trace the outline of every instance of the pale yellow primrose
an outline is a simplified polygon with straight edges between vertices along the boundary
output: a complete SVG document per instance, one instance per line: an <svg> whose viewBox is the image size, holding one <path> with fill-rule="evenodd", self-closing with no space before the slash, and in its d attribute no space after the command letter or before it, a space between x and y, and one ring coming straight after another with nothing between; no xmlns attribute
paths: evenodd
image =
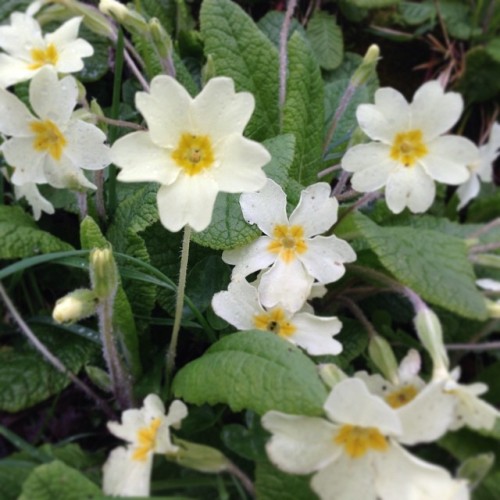
<svg viewBox="0 0 500 500"><path fill-rule="evenodd" d="M96 188L84 175L81 169L96 170L102 169L110 163L109 149L104 143L106 136L100 129L79 119L72 113L77 103L78 90L75 78L68 76L59 81L55 72L43 67L31 80L29 90L29 99L35 115L14 94L0 88L0 132L9 138L0 147L8 164L15 168L10 181L17 186L48 183L57 188L79 189L84 188Z"/></svg>
<svg viewBox="0 0 500 500"><path fill-rule="evenodd" d="M260 301L267 309L280 305L290 312L296 312L301 308L311 292L313 283L327 284L339 280L345 272L344 263L354 261L357 257L349 244L333 235L321 237L337 220L338 201L330 196L330 186L325 183L313 184L302 191L299 203L288 219L286 209L286 196L281 187L270 179L264 188L255 193L243 194L240 198L240 203L244 217L249 223L257 225L265 235L246 246L224 251L222 257L225 262L235 266L232 275L233 279L243 278L259 270L264 269L258 288Z"/></svg>
<svg viewBox="0 0 500 500"><path fill-rule="evenodd" d="M5 88L17 83L31 79L41 68L48 67L58 73L72 73L82 70L84 66L83 58L93 55L94 50L91 44L78 37L78 31L83 17L75 17L67 21L53 32L43 35L39 24L29 13L13 12L10 17L10 25L0 26L0 48L5 52L0 54L0 87Z"/></svg>
<svg viewBox="0 0 500 500"><path fill-rule="evenodd" d="M403 432L401 422L397 412L377 396L370 394L361 380L345 379L334 386L323 407L328 419L284 414L276 411L270 411L262 417L262 426L273 434L266 447L270 459L279 469L292 474L313 474L311 484L313 491L323 500L403 500L428 500L432 499L449 500L465 500L469 498L466 482L454 480L446 470L423 461L408 453L398 443Z"/></svg>
<svg viewBox="0 0 500 500"><path fill-rule="evenodd" d="M253 96L247 92L235 92L233 82L230 78L218 77L211 79L197 96L193 99L184 88L171 76L159 75L152 80L150 93L140 92L136 93L136 107L143 115L149 130L131 133L117 141L112 148L112 160L121 170L117 179L126 182L137 182L152 181L160 184L157 197L160 220L167 229L174 232L188 225L196 231L202 231L210 224L214 205L218 192L236 193L256 191L266 183L266 177L261 168L272 159L267 150L260 144L243 137L243 132L255 107Z"/></svg>
<svg viewBox="0 0 500 500"><path fill-rule="evenodd" d="M375 142L355 146L348 150L342 160L342 167L353 174L351 179L352 187L359 192L374 192L385 186L386 203L392 212L399 213L407 207L414 213L425 212L433 203L435 196L435 181L452 185L459 185L467 181L471 175L467 166L478 160L478 148L468 139L452 135L443 135L458 121L463 109L463 100L458 93L444 91L438 81L430 81L421 86L414 95L412 103L408 103L400 93L391 88L381 88L375 92L375 104L363 104L358 107L356 114L359 125L363 132Z"/></svg>
<svg viewBox="0 0 500 500"><path fill-rule="evenodd" d="M158 396L151 394L145 398L143 408L127 410L122 414L122 423L114 422L108 422L108 428L112 434L128 442L127 446L115 448L111 453L103 467L103 490L105 494L120 496L149 496L150 488L150 479L154 453L177 453L178 447L172 444L170 434L170 427L176 427L187 415L187 408L180 400L176 400L171 403L167 416L165 413L165 407Z"/></svg>

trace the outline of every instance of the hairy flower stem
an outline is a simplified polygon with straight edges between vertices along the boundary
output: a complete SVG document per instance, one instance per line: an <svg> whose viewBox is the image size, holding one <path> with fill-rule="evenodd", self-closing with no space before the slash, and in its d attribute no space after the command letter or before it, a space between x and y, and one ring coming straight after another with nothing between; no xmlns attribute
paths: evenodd
<svg viewBox="0 0 500 500"><path fill-rule="evenodd" d="M132 393L130 380L125 371L115 343L113 327L113 312L114 296L100 300L97 309L97 313L103 348L103 354L108 370L114 394L123 409L129 408L133 406Z"/></svg>
<svg viewBox="0 0 500 500"><path fill-rule="evenodd" d="M167 383L169 383L173 372L175 368L175 362L178 339L182 317L184 303L186 280L189 256L189 250L191 235L191 229L189 225L186 225L184 229L183 239L181 252L181 256L178 285L177 290L176 304L174 322L171 339L167 354L166 363L166 375Z"/></svg>
<svg viewBox="0 0 500 500"><path fill-rule="evenodd" d="M81 390L85 393L99 405L109 418L115 420L116 416L114 412L105 401L98 396L93 390L82 381L61 362L37 337L20 315L15 306L11 300L2 284L0 282L0 296L10 314L19 327L21 331L45 360L57 370L65 375Z"/></svg>

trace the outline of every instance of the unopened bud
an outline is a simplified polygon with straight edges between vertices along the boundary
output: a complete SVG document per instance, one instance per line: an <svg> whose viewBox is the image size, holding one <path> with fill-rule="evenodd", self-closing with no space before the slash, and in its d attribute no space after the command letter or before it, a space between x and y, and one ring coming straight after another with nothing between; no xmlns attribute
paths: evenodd
<svg viewBox="0 0 500 500"><path fill-rule="evenodd" d="M111 248L106 248L100 249L96 248L90 252L90 275L94 293L100 299L105 299L113 297L116 292L118 285L118 272Z"/></svg>
<svg viewBox="0 0 500 500"><path fill-rule="evenodd" d="M135 11L128 8L121 3L115 0L101 0L99 4L99 10L105 14L108 15L124 26L128 30L133 33L144 35L148 30L148 25L146 20L142 15Z"/></svg>
<svg viewBox="0 0 500 500"><path fill-rule="evenodd" d="M347 378L347 375L336 365L332 363L326 363L322 364L318 364L317 368L322 381L331 389L338 383Z"/></svg>
<svg viewBox="0 0 500 500"><path fill-rule="evenodd" d="M485 299L486 303L486 305L489 317L497 319L500 318L500 301L492 301L488 299Z"/></svg>
<svg viewBox="0 0 500 500"><path fill-rule="evenodd" d="M201 77L202 75L202 82L204 86L211 78L212 78L216 76L216 71L214 62L213 57L209 54L208 53L207 58L205 65L202 68Z"/></svg>
<svg viewBox="0 0 500 500"><path fill-rule="evenodd" d="M230 469L232 464L228 458L217 449L204 445L197 444L174 437L173 442L180 448L175 453L167 454L166 458L183 466L205 473L219 473Z"/></svg>
<svg viewBox="0 0 500 500"><path fill-rule="evenodd" d="M414 319L414 323L418 337L430 355L433 362L434 378L440 378L447 375L449 366L449 359L444 345L442 328L438 316L430 309L423 306L417 313Z"/></svg>
<svg viewBox="0 0 500 500"><path fill-rule="evenodd" d="M371 337L368 348L370 358L386 379L396 384L397 384L399 379L398 374L398 364L393 351L389 343L384 338L376 334Z"/></svg>
<svg viewBox="0 0 500 500"><path fill-rule="evenodd" d="M169 57L172 49L172 42L170 37L160 22L157 18L151 18L149 22L149 29L153 43L158 54L163 60Z"/></svg>
<svg viewBox="0 0 500 500"><path fill-rule="evenodd" d="M57 300L52 315L54 320L58 323L73 323L93 315L96 313L97 298L93 290L85 289L78 289Z"/></svg>
<svg viewBox="0 0 500 500"><path fill-rule="evenodd" d="M380 58L380 50L377 44L372 44L368 49L366 53L360 66L357 68L352 76L351 81L353 85L358 86L365 84L371 77L375 75L377 63Z"/></svg>

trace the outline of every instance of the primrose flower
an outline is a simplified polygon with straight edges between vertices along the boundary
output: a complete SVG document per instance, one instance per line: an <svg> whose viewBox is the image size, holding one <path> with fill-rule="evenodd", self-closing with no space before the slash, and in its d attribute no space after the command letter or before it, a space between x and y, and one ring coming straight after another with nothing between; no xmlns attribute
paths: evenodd
<svg viewBox="0 0 500 500"><path fill-rule="evenodd" d="M311 355L339 354L342 349L342 345L331 337L340 331L342 324L336 317L319 317L307 312L290 313L279 305L272 308L263 308L259 301L257 288L249 283L244 278L230 283L227 291L223 291L215 294L212 300L212 306L216 314L227 321L240 330L258 329L271 332L304 349Z"/></svg>
<svg viewBox="0 0 500 500"><path fill-rule="evenodd" d="M479 155L475 162L467 165L471 174L469 180L459 186L457 192L460 202L456 209L458 210L462 208L480 193L480 180L484 182L491 182L493 173L493 163L500 154L500 123L494 123L491 130L488 142L479 147Z"/></svg>
<svg viewBox="0 0 500 500"><path fill-rule="evenodd" d="M470 178L468 166L477 160L478 148L466 138L445 134L458 120L464 107L460 94L452 92L445 93L437 80L423 84L416 92L412 102L408 103L400 93L391 88L381 88L375 92L375 104L362 104L357 109L356 115L360 127L365 134L376 142L353 146L342 158L342 167L349 172L354 172L351 181L353 189L362 192L373 192L385 186L385 196L388 207L394 213L400 213L406 206L414 213L424 212L431 206L435 197L435 181L458 186Z"/></svg>
<svg viewBox="0 0 500 500"><path fill-rule="evenodd" d="M176 453L179 448L171 443L169 427L178 425L187 415L187 407L179 400L173 401L166 416L165 407L158 396L151 394L145 398L143 408L127 410L122 414L122 423L114 422L108 422L108 428L112 434L128 442L127 447L119 447L113 450L103 468L103 490L105 494L123 496L149 496L150 488L150 478L154 453Z"/></svg>
<svg viewBox="0 0 500 500"><path fill-rule="evenodd" d="M32 114L25 105L14 94L0 88L0 132L10 137L1 146L5 159L14 169L11 179L12 183L18 186L36 183L48 183L57 188L96 188L82 173L81 169L100 170L109 164L109 148L104 144L105 134L95 126L71 116L77 101L78 90L76 80L70 76L58 80L56 74L47 68L43 68L31 81L29 89L30 103L36 115Z"/></svg>
<svg viewBox="0 0 500 500"><path fill-rule="evenodd" d="M115 142L112 148L112 161L122 169L118 176L119 181L130 182L154 181L161 185L157 195L160 220L167 229L174 232L188 225L196 231L201 231L209 225L218 192L238 193L246 191L254 191L265 185L266 177L262 168L271 158L267 150L261 145L242 136L255 106L253 96L247 92L236 93L231 78L219 77L211 79L196 98L191 98L186 90L173 77L161 75L152 79L150 93L140 92L136 93L136 106L146 120L149 130L131 133Z"/></svg>
<svg viewBox="0 0 500 500"><path fill-rule="evenodd" d="M398 437L399 442L408 445L424 442L434 441L446 433L454 417L455 407L455 399L450 395L443 392L444 382L432 382L427 384L418 375L420 368L420 356L416 350L411 350L405 358L401 361L395 382L389 381L377 374L371 375L365 372L356 372L355 377L363 381L370 392L382 398L390 406L396 410L402 425L402 434Z"/></svg>
<svg viewBox="0 0 500 500"><path fill-rule="evenodd" d="M453 480L446 470L427 463L411 455L397 443L403 430L397 412L378 397L371 394L360 379L346 379L336 384L323 406L328 419L284 414L276 411L267 412L262 419L262 426L273 434L266 447L270 459L279 469L292 474L314 474L311 483L312 490L323 500L344 500L361 499L372 500L429 499L452 500L469 498L464 482Z"/></svg>
<svg viewBox="0 0 500 500"><path fill-rule="evenodd" d="M44 36L38 22L29 13L13 12L10 17L10 25L0 26L0 48L5 52L0 54L0 87L5 88L14 84L31 79L41 68L48 67L56 72L65 74L80 71L84 66L82 58L91 56L94 52L92 45L86 41L77 37L82 17L76 17L67 21L56 30Z"/></svg>
<svg viewBox="0 0 500 500"><path fill-rule="evenodd" d="M20 199L25 198L28 203L32 208L34 219L39 220L43 211L48 214L53 214L55 210L52 204L45 198L41 194L36 184L34 183L26 183L19 186L13 185L15 198L19 200Z"/></svg>
<svg viewBox="0 0 500 500"><path fill-rule="evenodd" d="M337 220L338 201L330 196L330 186L325 183L314 184L302 191L299 203L288 219L286 209L286 196L280 186L271 180L257 193L243 194L240 198L240 203L244 216L248 223L256 225L266 234L247 246L224 251L222 257L224 262L234 265L233 279L243 278L256 271L269 268L261 276L259 287L260 300L263 306L270 308L279 304L291 313L300 309L309 295L315 278L319 284L331 283L341 278L345 272L344 263L354 261L356 257L355 253L348 243L334 236L316 236L328 230Z"/></svg>

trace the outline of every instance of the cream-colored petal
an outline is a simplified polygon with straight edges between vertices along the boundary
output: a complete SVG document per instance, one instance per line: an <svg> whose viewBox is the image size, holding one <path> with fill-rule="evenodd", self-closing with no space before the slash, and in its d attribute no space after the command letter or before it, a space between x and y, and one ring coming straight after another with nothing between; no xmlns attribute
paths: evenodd
<svg viewBox="0 0 500 500"><path fill-rule="evenodd" d="M313 277L320 283L327 284L339 280L345 273L344 263L352 262L356 260L356 254L350 245L345 241L333 235L327 237L321 236L315 237L307 241L307 251L298 257L309 274Z"/></svg>
<svg viewBox="0 0 500 500"><path fill-rule="evenodd" d="M2 53L0 56L0 88L6 88L18 83L28 80L34 76L38 71L29 68L27 62L21 59Z"/></svg>
<svg viewBox="0 0 500 500"><path fill-rule="evenodd" d="M234 280L228 285L228 290L216 293L212 299L212 307L215 313L235 327L240 330L245 330L255 328L254 316L265 313L264 309L260 305L256 287L250 284L244 279Z"/></svg>
<svg viewBox="0 0 500 500"><path fill-rule="evenodd" d="M194 99L191 110L193 122L200 133L207 134L216 142L230 134L242 134L254 110L255 102L253 95L248 92L235 92L233 79L225 77L215 77L210 79L203 89Z"/></svg>
<svg viewBox="0 0 500 500"><path fill-rule="evenodd" d="M165 420L169 426L171 426L175 428L179 428L182 420L187 417L188 413L188 409L186 405L180 400L174 400L170 405Z"/></svg>
<svg viewBox="0 0 500 500"><path fill-rule="evenodd" d="M161 416L164 416L165 412L165 407L161 399L155 394L150 394L143 400L143 409L146 418L150 418L152 419L157 418Z"/></svg>
<svg viewBox="0 0 500 500"><path fill-rule="evenodd" d="M399 213L407 206L412 212L417 213L425 212L433 203L435 196L435 185L432 179L419 165L410 168L402 167L391 174L388 179L385 191L386 202L390 210L394 213Z"/></svg>
<svg viewBox="0 0 500 500"><path fill-rule="evenodd" d="M290 415L275 411L270 411L263 416L261 422L263 427L273 434L266 447L269 458L280 469L291 474L306 474L323 468L336 459L342 451L334 442L333 438L338 427L320 418Z"/></svg>
<svg viewBox="0 0 500 500"><path fill-rule="evenodd" d="M66 147L64 153L74 164L80 168L92 170L100 170L107 166L111 163L111 159L110 148L104 143L106 136L97 126L78 120L73 120L67 128L65 136L68 142Z"/></svg>
<svg viewBox="0 0 500 500"><path fill-rule="evenodd" d="M29 54L29 48L43 45L43 41L41 29L39 23L31 16L21 12L13 12L10 17L10 24L6 24L0 27L0 48L10 54L25 56Z"/></svg>
<svg viewBox="0 0 500 500"><path fill-rule="evenodd" d="M342 350L342 344L332 337L341 331L342 324L337 317L320 317L307 313L298 313L293 316L292 323L297 329L289 338L292 342L306 350L309 354L314 356L321 355L338 355Z"/></svg>
<svg viewBox="0 0 500 500"><path fill-rule="evenodd" d="M371 142L373 143L361 144L349 148L342 159L342 168L347 171L357 173L369 169L377 167L380 165L385 165L390 158L390 146L386 144Z"/></svg>
<svg viewBox="0 0 500 500"><path fill-rule="evenodd" d="M288 225L288 220L286 212L286 196L282 188L276 183L269 178L267 182L260 190L253 193L245 193L240 196L240 203L245 220L250 224L256 224L267 235L272 236L275 225Z"/></svg>
<svg viewBox="0 0 500 500"><path fill-rule="evenodd" d="M375 93L375 105L363 104L358 107L356 113L357 119L361 129L372 139L379 140L388 144L391 143L396 133L407 130L410 120L410 110L409 105L403 96L399 92L392 88L380 88Z"/></svg>
<svg viewBox="0 0 500 500"><path fill-rule="evenodd" d="M429 151L427 155L418 160L428 174L435 180L446 184L455 185L461 184L469 179L470 173L467 166L477 160L479 153L476 145L466 138L455 136L444 136L436 139L427 145Z"/></svg>
<svg viewBox="0 0 500 500"><path fill-rule="evenodd" d="M0 132L8 136L23 137L31 137L32 133L29 127L29 123L35 119L26 106L13 94L3 89L0 89Z"/></svg>
<svg viewBox="0 0 500 500"><path fill-rule="evenodd" d="M111 161L121 169L117 177L119 181L126 182L140 182L151 181L166 185L173 183L177 178L181 170L173 164L168 150L159 147L152 141L148 132L137 131L129 134L117 140L113 145L111 149Z"/></svg>
<svg viewBox="0 0 500 500"><path fill-rule="evenodd" d="M137 92L135 99L136 107L144 117L148 126L152 142L161 147L175 148L182 133L199 134L194 128L190 116L190 110L192 103L192 99L184 87L172 77L165 75L158 75L151 80L150 92Z"/></svg>
<svg viewBox="0 0 500 500"><path fill-rule="evenodd" d="M45 39L48 44L54 44L57 48L62 47L67 44L75 40L78 36L79 29L82 21L84 17L73 17L64 23L54 31L45 35ZM91 56L93 52L89 54Z"/></svg>
<svg viewBox="0 0 500 500"><path fill-rule="evenodd" d="M59 80L56 73L48 67L43 67L33 78L29 86L30 103L38 117L44 120L48 119L54 122L61 128L66 126L77 103L78 91L77 82L73 77L69 76Z"/></svg>
<svg viewBox="0 0 500 500"><path fill-rule="evenodd" d="M146 425L146 421L144 417L144 412L138 409L130 409L123 412L121 418L122 423L114 421L108 422L107 425L108 429L113 435L130 443L134 443L137 438L137 431Z"/></svg>
<svg viewBox="0 0 500 500"><path fill-rule="evenodd" d="M14 191L16 199L25 198L30 205L33 211L34 219L36 220L40 219L42 211L48 214L53 214L55 210L52 204L41 195L36 184L34 183L26 183L19 186L14 185Z"/></svg>
<svg viewBox="0 0 500 500"><path fill-rule="evenodd" d="M287 264L278 258L271 268L262 275L258 288L261 304L267 308L273 307L279 304L285 309L290 312L295 312L300 310L309 295L313 281L313 277L308 274L301 262L297 258Z"/></svg>
<svg viewBox="0 0 500 500"><path fill-rule="evenodd" d="M29 137L13 138L2 144L1 149L7 163L15 168L14 172L11 179L12 183L19 185L29 182L40 183L47 183L48 181L44 168L45 162L45 155L38 152L33 148L33 138Z"/></svg>
<svg viewBox="0 0 500 500"><path fill-rule="evenodd" d="M395 443L392 444L387 452L378 454L376 464L376 491L379 497L385 500L457 500L463 493L463 482L452 479L449 473L444 469L423 461L412 455Z"/></svg>
<svg viewBox="0 0 500 500"><path fill-rule="evenodd" d="M229 250L225 250L222 254L222 260L227 263L235 266L232 273L232 278L237 279L244 278L250 274L262 269L266 269L274 263L276 259L276 255L268 251L268 247L271 241L270 237L262 236L248 245Z"/></svg>
<svg viewBox="0 0 500 500"><path fill-rule="evenodd" d="M385 435L399 435L402 431L400 420L395 410L393 409L379 397L371 394L363 381L355 378L350 378L336 384L329 395L324 405L325 411L331 420L335 422L355 425L362 427L372 427L376 428Z"/></svg>
<svg viewBox="0 0 500 500"><path fill-rule="evenodd" d="M478 177L476 174L472 173L469 179L464 183L459 186L456 192L458 197L460 201L456 209L459 210L466 206L467 204L479 194L480 190L480 182Z"/></svg>
<svg viewBox="0 0 500 500"><path fill-rule="evenodd" d="M449 92L445 93L441 85L438 81L430 81L421 86L415 94L411 106L411 128L421 130L425 141L431 140L448 131L457 123L463 110L463 100L460 94L453 92Z"/></svg>
<svg viewBox="0 0 500 500"><path fill-rule="evenodd" d="M92 45L85 40L81 39L77 39L65 45L60 51L58 60L55 66L56 70L60 73L73 73L81 70L84 68L85 62L81 59L91 56L94 51Z"/></svg>
<svg viewBox="0 0 500 500"><path fill-rule="evenodd" d="M150 482L152 466L152 457L151 453L144 461L132 460L130 451L121 446L112 451L103 467L103 492L107 495L126 497L148 497L150 493Z"/></svg>
<svg viewBox="0 0 500 500"><path fill-rule="evenodd" d="M290 225L299 225L303 227L304 231L304 237L307 238L323 233L329 229L337 221L338 202L335 198L330 196L331 192L330 186L326 183L317 183L307 187L302 191L298 205L292 213L290 217Z"/></svg>
<svg viewBox="0 0 500 500"><path fill-rule="evenodd" d="M217 185L213 180L202 174L191 176L181 173L173 184L161 186L157 195L158 208L161 222L170 232L177 232L187 224L195 231L201 231L207 228L211 221L214 206L217 195Z"/></svg>

